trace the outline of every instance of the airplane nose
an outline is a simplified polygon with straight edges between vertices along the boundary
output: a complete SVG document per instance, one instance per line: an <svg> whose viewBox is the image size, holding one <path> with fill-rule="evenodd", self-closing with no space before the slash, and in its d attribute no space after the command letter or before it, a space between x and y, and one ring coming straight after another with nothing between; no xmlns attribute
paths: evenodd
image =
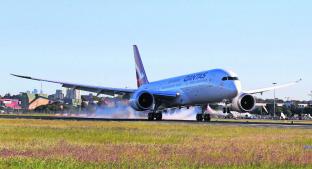
<svg viewBox="0 0 312 169"><path fill-rule="evenodd" d="M231 90L233 97L235 97L239 94L241 89L241 85L240 82L236 81L237 82L233 82L233 84Z"/></svg>
<svg viewBox="0 0 312 169"><path fill-rule="evenodd" d="M238 90L237 86L235 86L232 92L234 93L232 94L236 97L238 94Z"/></svg>

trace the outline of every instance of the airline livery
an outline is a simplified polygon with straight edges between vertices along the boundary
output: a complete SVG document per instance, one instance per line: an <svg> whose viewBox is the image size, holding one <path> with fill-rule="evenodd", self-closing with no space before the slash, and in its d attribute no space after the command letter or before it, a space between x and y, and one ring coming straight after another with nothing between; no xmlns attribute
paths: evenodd
<svg viewBox="0 0 312 169"><path fill-rule="evenodd" d="M162 113L168 108L178 107L177 108L196 106L200 106L203 110L197 114L196 119L198 121L211 121L210 114L205 111L208 104L215 103L224 102L226 106L222 111L229 113L232 111L243 112L250 112L256 107L256 100L253 94L261 93L288 86L298 83L301 79L294 82L282 85L248 91L243 91L241 88L241 83L238 77L234 72L222 69L215 69L191 74L167 79L149 83L140 55L139 51L136 45L133 45L134 55L136 65L137 89L126 89L84 85L79 84L48 80L12 74L14 76L27 79L61 84L64 88L70 88L92 92L113 96L118 95L124 95L129 97L131 107L137 111L146 111L148 114L148 120L162 120Z"/></svg>

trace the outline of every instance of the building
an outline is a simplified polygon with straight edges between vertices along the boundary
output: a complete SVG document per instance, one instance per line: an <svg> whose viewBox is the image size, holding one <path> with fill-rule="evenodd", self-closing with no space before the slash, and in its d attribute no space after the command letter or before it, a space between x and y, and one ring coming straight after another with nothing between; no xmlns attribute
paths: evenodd
<svg viewBox="0 0 312 169"><path fill-rule="evenodd" d="M66 97L64 98L69 99L81 99L80 90L79 90L68 88L66 92Z"/></svg>
<svg viewBox="0 0 312 169"><path fill-rule="evenodd" d="M38 94L38 90L36 89L34 89L32 93L33 94Z"/></svg>
<svg viewBox="0 0 312 169"><path fill-rule="evenodd" d="M50 95L48 96L49 100L51 100L59 102L63 102L65 97L62 90L56 90L55 94Z"/></svg>
<svg viewBox="0 0 312 169"><path fill-rule="evenodd" d="M69 104L75 106L73 107L81 106L82 102L80 91L81 90L79 90L68 88L66 92L66 95L64 100L66 104Z"/></svg>
<svg viewBox="0 0 312 169"><path fill-rule="evenodd" d="M22 109L27 110L28 110L29 104L30 103L36 98L36 95L29 92L25 92L27 93L20 93L19 98L20 96L21 104Z"/></svg>
<svg viewBox="0 0 312 169"><path fill-rule="evenodd" d="M4 106L5 108L9 108L15 110L20 110L21 108L21 102L17 99L7 99L4 98L0 99L0 105Z"/></svg>
<svg viewBox="0 0 312 169"><path fill-rule="evenodd" d="M54 96L55 100L64 100L64 98L65 98L62 90L56 90L55 97Z"/></svg>
<svg viewBox="0 0 312 169"><path fill-rule="evenodd" d="M309 106L309 105L304 103L300 103L299 105L298 103L298 108L305 108Z"/></svg>
<svg viewBox="0 0 312 169"><path fill-rule="evenodd" d="M35 110L37 107L50 104L51 102L49 99L41 96L39 96L37 97L29 103L28 110Z"/></svg>
<svg viewBox="0 0 312 169"><path fill-rule="evenodd" d="M43 105L43 103L42 101L39 102L41 103L36 103L39 101L36 101L38 98L44 98L48 100L49 100L47 95L45 94L33 94L29 92L25 92L27 93L20 93L19 98L21 102L21 105L22 109L27 110L32 110L39 106ZM48 104L50 104L45 102L44 103ZM43 99L39 99L41 100ZM34 106L35 105L37 106Z"/></svg>

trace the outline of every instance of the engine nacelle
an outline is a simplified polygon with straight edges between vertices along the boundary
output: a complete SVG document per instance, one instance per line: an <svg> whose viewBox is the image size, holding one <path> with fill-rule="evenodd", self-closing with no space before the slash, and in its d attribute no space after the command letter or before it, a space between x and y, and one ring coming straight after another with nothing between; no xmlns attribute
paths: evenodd
<svg viewBox="0 0 312 169"><path fill-rule="evenodd" d="M130 100L130 104L132 108L138 111L152 110L155 102L155 99L153 95L147 91L141 91L136 93L135 93Z"/></svg>
<svg viewBox="0 0 312 169"><path fill-rule="evenodd" d="M253 110L255 108L256 104L256 100L254 96L249 94L243 93L241 94L240 94L235 98L233 100L231 104L231 110L239 112L249 112Z"/></svg>

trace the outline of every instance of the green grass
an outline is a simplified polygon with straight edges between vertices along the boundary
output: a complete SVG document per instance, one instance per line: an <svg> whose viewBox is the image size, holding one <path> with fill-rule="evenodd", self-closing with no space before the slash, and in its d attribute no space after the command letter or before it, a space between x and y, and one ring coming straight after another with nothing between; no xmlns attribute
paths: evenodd
<svg viewBox="0 0 312 169"><path fill-rule="evenodd" d="M312 145L312 130L304 129L262 128L224 126L216 125L172 123L140 122L86 122L64 121L24 120L6 120L0 119L0 168L60 168L64 169L69 168L235 168L239 169L256 168L312 168L312 151L303 147Z"/></svg>

